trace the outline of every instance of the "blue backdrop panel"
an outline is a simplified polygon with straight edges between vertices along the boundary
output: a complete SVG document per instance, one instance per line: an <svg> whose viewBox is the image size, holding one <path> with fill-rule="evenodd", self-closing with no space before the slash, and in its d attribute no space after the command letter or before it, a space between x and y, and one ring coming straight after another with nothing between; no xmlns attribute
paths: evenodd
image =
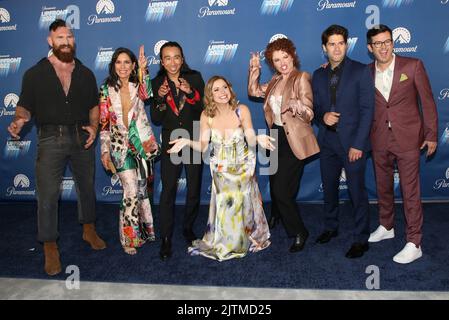
<svg viewBox="0 0 449 320"><path fill-rule="evenodd" d="M36 151L36 131L34 126L26 126L19 141L11 141L6 129L13 118L24 72L48 54L49 48L46 41L48 26L56 17L66 19L75 30L78 58L94 71L99 85L107 75L107 67L113 51L120 46L128 47L137 52L139 45L144 44L152 76L159 70L159 49L164 40L175 40L182 44L189 66L202 72L205 80L216 74L223 75L231 81L240 101L251 108L255 129L266 129L261 103L249 99L246 92L247 71L250 52L262 52L270 39L277 36L287 36L295 42L303 70L311 73L325 61L321 48L320 35L327 26L334 23L346 26L350 32L348 56L366 63L371 61L366 45L365 33L373 24L384 23L393 29L396 53L423 59L428 72L438 108L440 141L436 155L429 162L423 155L421 166L422 197L426 200L449 200L449 112L448 108L449 94L449 0L374 0L368 1L328 0L184 0L174 1L152 0L2 0L0 4L0 138L1 145L0 177L0 201L34 200L35 196L34 166ZM96 187L98 201L107 202L119 201L123 195L118 177L109 175L103 169L99 160L99 146L97 140ZM318 156L305 167L298 200L319 202L323 200ZM71 171L67 168L61 186L63 200L76 200ZM204 167L201 202L205 204L210 201L210 169ZM366 174L370 199L377 199L371 160ZM264 200L270 200L267 176L257 174ZM156 175L154 201L158 203L161 190L159 164L156 164ZM183 203L185 196L185 180L183 176L179 182L178 203ZM262 81L268 81L273 73L265 63L262 69ZM344 171L341 177L341 197L347 199ZM395 195L400 198L399 178L395 175ZM160 128L154 126L154 130L159 137Z"/></svg>

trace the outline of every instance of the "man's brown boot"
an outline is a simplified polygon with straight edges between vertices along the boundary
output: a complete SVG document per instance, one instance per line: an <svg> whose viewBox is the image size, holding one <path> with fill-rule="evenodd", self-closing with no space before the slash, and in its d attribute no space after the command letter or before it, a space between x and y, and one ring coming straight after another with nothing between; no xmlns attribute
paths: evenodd
<svg viewBox="0 0 449 320"><path fill-rule="evenodd" d="M56 243L57 242L44 242L45 265L44 269L47 274L51 276L55 275L61 272L61 265L59 255L58 247Z"/></svg>
<svg viewBox="0 0 449 320"><path fill-rule="evenodd" d="M100 250L106 248L106 244L105 243L97 234L95 230L95 225L92 223L88 224L84 224L83 227L83 239L91 245L92 249L96 250Z"/></svg>

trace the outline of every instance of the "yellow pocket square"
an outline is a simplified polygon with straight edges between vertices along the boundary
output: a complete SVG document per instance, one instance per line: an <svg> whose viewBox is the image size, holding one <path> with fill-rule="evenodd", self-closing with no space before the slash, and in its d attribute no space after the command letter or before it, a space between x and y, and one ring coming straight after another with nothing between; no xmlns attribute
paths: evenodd
<svg viewBox="0 0 449 320"><path fill-rule="evenodd" d="M400 82L407 80L408 78L406 74L402 73L400 77Z"/></svg>

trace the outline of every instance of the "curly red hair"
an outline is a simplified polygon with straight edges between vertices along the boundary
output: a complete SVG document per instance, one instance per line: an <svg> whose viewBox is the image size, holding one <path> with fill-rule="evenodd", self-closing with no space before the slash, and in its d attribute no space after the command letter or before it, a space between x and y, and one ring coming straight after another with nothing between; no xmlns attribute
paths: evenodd
<svg viewBox="0 0 449 320"><path fill-rule="evenodd" d="M283 51L290 55L293 59L293 63L296 68L299 68L299 61L298 57L296 53L296 48L292 41L290 39L286 38L280 38L268 44L265 51L265 56L266 60L270 66L270 67L274 69L274 66L272 58L273 58L273 52L278 50Z"/></svg>

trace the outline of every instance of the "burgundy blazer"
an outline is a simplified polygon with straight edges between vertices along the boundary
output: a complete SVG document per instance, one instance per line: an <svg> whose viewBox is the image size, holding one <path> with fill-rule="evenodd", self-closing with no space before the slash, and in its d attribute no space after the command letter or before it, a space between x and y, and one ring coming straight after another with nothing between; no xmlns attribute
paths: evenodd
<svg viewBox="0 0 449 320"><path fill-rule="evenodd" d="M403 57L396 55L392 86L388 102L376 88L375 99L375 113L370 135L373 150L385 150L385 142L388 136L388 121L391 121L391 129L397 142L401 152L419 149L424 141L429 141L436 142L438 125L436 105L433 96L429 80L423 64L421 60L407 57ZM375 76L375 65L373 61L370 65L372 72L374 78ZM421 112L419 106L421 101Z"/></svg>

